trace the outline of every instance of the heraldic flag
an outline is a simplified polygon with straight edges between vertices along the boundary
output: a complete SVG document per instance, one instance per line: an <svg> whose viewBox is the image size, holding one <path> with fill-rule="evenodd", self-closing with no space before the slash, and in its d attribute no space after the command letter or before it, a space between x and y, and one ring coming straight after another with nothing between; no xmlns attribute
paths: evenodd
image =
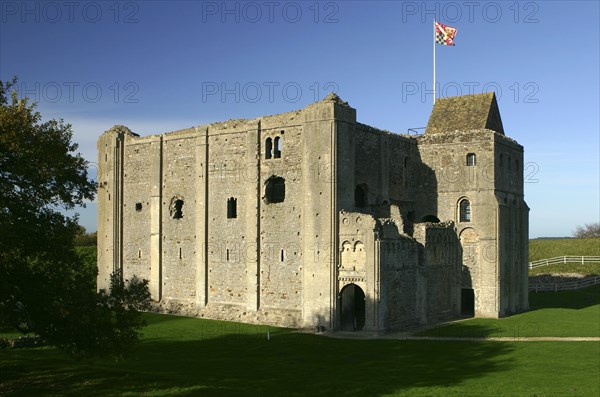
<svg viewBox="0 0 600 397"><path fill-rule="evenodd" d="M457 29L440 23L436 21L435 24L435 29L436 33L435 38L435 42L442 45L453 46L455 45L453 40L457 32Z"/></svg>

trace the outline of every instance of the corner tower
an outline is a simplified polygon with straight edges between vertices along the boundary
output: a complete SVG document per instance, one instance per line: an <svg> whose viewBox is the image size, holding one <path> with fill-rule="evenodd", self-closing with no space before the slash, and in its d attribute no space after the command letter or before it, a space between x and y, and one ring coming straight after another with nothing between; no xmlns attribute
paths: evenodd
<svg viewBox="0 0 600 397"><path fill-rule="evenodd" d="M455 222L462 250L461 307L463 313L483 317L500 317L528 309L528 208L524 200L523 179L523 147L505 135L496 99L494 93L443 98L436 101L424 135L417 139L423 162L435 172L437 196L424 191L421 197L435 198L435 202L422 203L424 208L433 213L441 220L451 220Z"/></svg>

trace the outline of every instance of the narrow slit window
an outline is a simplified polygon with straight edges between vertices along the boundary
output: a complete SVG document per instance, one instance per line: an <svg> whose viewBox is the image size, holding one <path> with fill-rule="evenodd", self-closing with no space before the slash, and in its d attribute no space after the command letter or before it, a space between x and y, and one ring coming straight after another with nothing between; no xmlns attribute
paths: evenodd
<svg viewBox="0 0 600 397"><path fill-rule="evenodd" d="M265 159L271 159L272 157L273 146L272 137L271 139L270 137L266 139L265 146Z"/></svg>
<svg viewBox="0 0 600 397"><path fill-rule="evenodd" d="M406 187L407 185L408 167L408 157L404 157L402 173L402 183L403 187Z"/></svg>
<svg viewBox="0 0 600 397"><path fill-rule="evenodd" d="M237 218L237 199L232 197L227 200L227 217L228 219L232 219Z"/></svg>
<svg viewBox="0 0 600 397"><path fill-rule="evenodd" d="M459 221L462 222L470 222L471 220L471 206L469 200L465 199L464 199L460 201L459 208Z"/></svg>
<svg viewBox="0 0 600 397"><path fill-rule="evenodd" d="M466 159L466 165L469 166L475 166L476 164L476 154L474 153L468 153Z"/></svg>
<svg viewBox="0 0 600 397"><path fill-rule="evenodd" d="M275 137L274 142L273 158L281 158L281 138L279 137Z"/></svg>
<svg viewBox="0 0 600 397"><path fill-rule="evenodd" d="M355 191L355 206L359 208L367 207L368 203L368 186L365 184L360 184L356 186Z"/></svg>

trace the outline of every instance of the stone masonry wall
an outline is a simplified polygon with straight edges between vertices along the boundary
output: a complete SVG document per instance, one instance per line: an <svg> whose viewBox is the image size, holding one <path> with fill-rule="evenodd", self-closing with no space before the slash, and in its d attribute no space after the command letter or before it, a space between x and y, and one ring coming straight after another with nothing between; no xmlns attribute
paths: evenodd
<svg viewBox="0 0 600 397"><path fill-rule="evenodd" d="M356 111L333 95L302 110L248 120L233 120L142 138L117 125L98 139L99 180L98 205L98 288L107 288L110 272L122 268L125 279L136 275L149 280L152 295L163 310L203 317L290 326L340 328L340 292L352 283L365 292L365 329L375 331L440 321L459 314L461 288L475 290L475 315L496 317L528 308L526 274L528 210L523 198L523 148L502 134L486 129L442 132L443 117L437 121L436 130L418 137L397 135L356 122ZM469 200L469 220L460 219L460 201Z"/></svg>

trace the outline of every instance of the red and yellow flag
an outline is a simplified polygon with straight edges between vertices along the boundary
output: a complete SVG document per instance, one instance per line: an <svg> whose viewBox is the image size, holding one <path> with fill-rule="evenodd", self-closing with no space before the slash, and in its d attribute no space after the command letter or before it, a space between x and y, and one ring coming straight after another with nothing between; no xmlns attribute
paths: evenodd
<svg viewBox="0 0 600 397"><path fill-rule="evenodd" d="M443 45L451 46L455 45L453 40L457 32L457 29L440 23L436 21L435 24L435 29L436 33L435 38L436 43Z"/></svg>

